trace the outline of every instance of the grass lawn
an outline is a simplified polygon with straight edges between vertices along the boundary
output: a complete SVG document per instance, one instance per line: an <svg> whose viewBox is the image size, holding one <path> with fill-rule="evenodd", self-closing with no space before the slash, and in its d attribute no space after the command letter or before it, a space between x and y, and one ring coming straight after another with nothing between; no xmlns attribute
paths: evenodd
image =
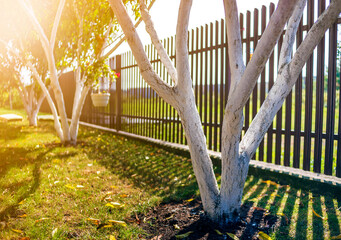
<svg viewBox="0 0 341 240"><path fill-rule="evenodd" d="M191 167L190 159L180 156L158 147L138 141L88 128L80 128L77 146L63 146L55 135L52 122L39 122L37 127L29 127L27 122L0 122L0 239L111 239L148 239L152 239L139 227L134 214L146 213L150 208L162 202L181 201L198 196L197 186ZM249 176L245 186L243 201L253 203L253 209L264 208L274 215L278 215L282 224L269 233L272 239L328 239L341 233L341 199L333 198L322 190L318 193L276 184L265 177ZM24 116L23 112L0 109L0 113L16 113ZM219 180L220 169L216 167L215 170Z"/></svg>

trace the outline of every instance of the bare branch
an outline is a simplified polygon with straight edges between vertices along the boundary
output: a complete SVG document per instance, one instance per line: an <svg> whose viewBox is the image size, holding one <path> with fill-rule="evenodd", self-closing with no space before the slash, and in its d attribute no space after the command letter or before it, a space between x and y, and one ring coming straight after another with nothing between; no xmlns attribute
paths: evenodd
<svg viewBox="0 0 341 240"><path fill-rule="evenodd" d="M121 0L108 0L126 36L128 44L129 44L140 70L140 72L146 82L167 102L175 107L176 103L172 95L174 92L172 87L161 79L155 72L145 52L141 41L137 33L132 21L129 16Z"/></svg>
<svg viewBox="0 0 341 240"><path fill-rule="evenodd" d="M283 31L284 26L294 10L296 4L299 0L280 0L277 8L270 20L270 21L259 42L251 60L248 64L242 77L239 83L233 86L235 86L231 91L227 105L227 107L233 110L241 110L244 106L249 98L249 97L252 92L257 80L274 48Z"/></svg>
<svg viewBox="0 0 341 240"><path fill-rule="evenodd" d="M303 13L306 4L306 0L299 0L299 1L294 11L292 16L290 18L288 24L288 26L285 33L285 37L283 41L281 50L280 54L279 63L278 65L280 70L285 64L288 64L291 60L291 56L296 36L297 30L299 26Z"/></svg>
<svg viewBox="0 0 341 240"><path fill-rule="evenodd" d="M122 38L107 52L104 56L101 57L104 59L110 56L126 39L126 36L123 34L118 37L118 38ZM142 18L138 18L140 19L135 23L134 27L137 28L142 21ZM153 5L155 1L156 0L152 0L148 7L148 10L150 10ZM110 46L105 46L108 47Z"/></svg>
<svg viewBox="0 0 341 240"><path fill-rule="evenodd" d="M333 0L327 9L322 14L309 31L306 37L295 53L293 58L289 64L284 65L278 75L275 83L261 107L255 118L252 122L248 130L241 141L239 152L252 156L255 152L272 122L276 114L281 107L286 97L287 97L301 72L304 65L309 58L315 48L322 38L329 27L336 21L341 10L341 0Z"/></svg>
<svg viewBox="0 0 341 240"><path fill-rule="evenodd" d="M56 37L57 32L60 20L65 3L65 0L60 0L57 12L55 17L51 34L50 41L50 45L52 49L54 49Z"/></svg>
<svg viewBox="0 0 341 240"><path fill-rule="evenodd" d="M141 13L142 18L145 23L145 28L148 33L149 34L153 44L155 47L162 62L166 68L172 80L175 85L177 84L177 73L175 68L172 62L162 44L154 27L151 17L145 4L144 0L139 0Z"/></svg>
<svg viewBox="0 0 341 240"><path fill-rule="evenodd" d="M181 0L178 17L176 32L176 61L178 77L178 84L180 88L188 89L192 89L192 84L191 80L189 63L188 56L188 48L187 44L188 38L188 25L190 12L192 4L192 0Z"/></svg>
<svg viewBox="0 0 341 240"><path fill-rule="evenodd" d="M231 71L231 77L232 83L231 81L232 90L234 85L238 83L245 69L245 65L243 59L242 47L240 31L240 26L238 18L238 11L237 7L236 0L224 0L225 19L226 23L226 28L228 40L229 59L229 63Z"/></svg>

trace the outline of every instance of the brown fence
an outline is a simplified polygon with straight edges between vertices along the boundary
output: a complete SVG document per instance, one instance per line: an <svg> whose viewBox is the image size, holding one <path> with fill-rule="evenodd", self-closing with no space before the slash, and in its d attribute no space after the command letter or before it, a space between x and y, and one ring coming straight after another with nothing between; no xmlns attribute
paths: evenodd
<svg viewBox="0 0 341 240"><path fill-rule="evenodd" d="M341 22L339 18L326 34L305 66L291 93L286 100L253 158L258 160L341 177L341 121L340 114L341 110L340 99L340 62L338 58L338 27ZM186 144L184 133L179 117L175 110L161 99L143 80L131 52L115 56L116 66L116 71L121 73L121 77L117 79L115 89L111 91L111 98L109 106L105 108L96 108L92 106L90 98L87 98L81 120L132 133L175 143ZM224 107L226 103L229 90L230 76L228 64L226 30L223 19L189 31L189 58L196 102L201 118L209 149L220 152L221 129ZM260 37L275 7L272 3L269 8L264 7L240 15L242 38L245 60L249 61ZM282 37L270 58L244 110L245 120L243 134L248 129L249 125L276 79L277 63L282 40ZM325 0L314 1L309 0L297 34L296 49L302 41L307 31L313 24L319 15L325 8ZM154 68L163 79L171 84L169 77L158 56L155 49L152 45L147 45L145 49ZM170 37L163 41L164 46L173 61L175 60L175 37Z"/></svg>

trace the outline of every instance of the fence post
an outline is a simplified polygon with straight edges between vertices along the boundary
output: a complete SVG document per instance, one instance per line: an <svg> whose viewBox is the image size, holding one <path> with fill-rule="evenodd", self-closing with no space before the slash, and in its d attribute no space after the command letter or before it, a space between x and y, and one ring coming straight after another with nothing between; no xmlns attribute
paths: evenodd
<svg viewBox="0 0 341 240"><path fill-rule="evenodd" d="M115 69L116 73L119 73L119 77L117 78L116 79L116 130L119 131L121 130L121 114L122 110L121 106L122 104L121 91L121 55L116 55L115 58Z"/></svg>

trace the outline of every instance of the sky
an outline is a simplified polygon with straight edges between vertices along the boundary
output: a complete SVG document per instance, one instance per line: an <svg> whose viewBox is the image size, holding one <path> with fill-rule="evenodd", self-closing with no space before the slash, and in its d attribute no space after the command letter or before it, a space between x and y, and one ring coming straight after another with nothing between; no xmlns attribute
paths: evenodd
<svg viewBox="0 0 341 240"><path fill-rule="evenodd" d="M156 0L150 12L155 28L159 35L159 39L163 39L175 35L176 29L177 16L180 0ZM193 0L192 8L190 16L189 29L190 29L224 18L224 9L222 0ZM252 10L256 8L260 9L262 5L268 6L272 2L277 5L278 0L237 0L238 8L239 12L244 13L248 10ZM147 33L145 32L143 22L137 29L144 46L145 45L150 43L150 39ZM114 55L129 51L128 43L125 43L115 51Z"/></svg>

